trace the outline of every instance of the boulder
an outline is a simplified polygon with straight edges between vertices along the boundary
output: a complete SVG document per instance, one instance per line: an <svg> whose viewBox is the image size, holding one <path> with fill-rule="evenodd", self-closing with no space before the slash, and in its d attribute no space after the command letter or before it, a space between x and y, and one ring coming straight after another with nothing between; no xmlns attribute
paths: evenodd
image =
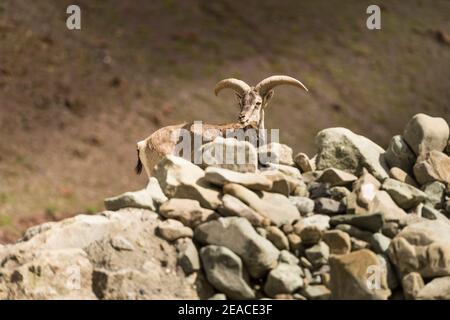
<svg viewBox="0 0 450 320"><path fill-rule="evenodd" d="M450 300L450 276L446 276L448 277L443 277L435 278L425 285L417 294L417 300Z"/></svg>
<svg viewBox="0 0 450 320"><path fill-rule="evenodd" d="M278 228L274 226L270 226L266 228L267 234L266 238L270 241L280 250L289 250L289 242L285 234Z"/></svg>
<svg viewBox="0 0 450 320"><path fill-rule="evenodd" d="M419 158L429 152L434 150L441 152L446 148L449 137L449 127L447 123L443 118L433 117L420 113L414 116L407 124L403 133L403 137L409 146Z"/></svg>
<svg viewBox="0 0 450 320"><path fill-rule="evenodd" d="M258 278L265 275L268 271L276 266L279 254L279 250L268 240L260 236L246 219L235 217L228 217L204 223L195 229L195 239L201 243L222 246L226 247L238 255L243 261L250 275L255 278Z"/></svg>
<svg viewBox="0 0 450 320"><path fill-rule="evenodd" d="M266 282L264 286L264 290L268 296L273 297L279 294L288 293L292 293L302 287L304 284L302 277L303 273L302 269L299 266L285 263L280 263L277 267L270 271L270 273L268 274Z"/></svg>
<svg viewBox="0 0 450 320"><path fill-rule="evenodd" d="M392 241L389 251L389 257L397 269L400 274L407 274L411 272L417 272L423 277L433 277L446 276L450 275L450 224L437 220L429 220L412 224L405 227Z"/></svg>
<svg viewBox="0 0 450 320"><path fill-rule="evenodd" d="M329 169L325 169L319 177L317 181L327 183L332 187L337 186L346 186L350 185L355 181L357 180L357 177L354 175L338 169L332 168L327 168Z"/></svg>
<svg viewBox="0 0 450 320"><path fill-rule="evenodd" d="M392 138L388 147L386 150L385 157L386 161L390 168L395 167L399 168L407 173L411 173L413 167L416 160L416 156L410 148L406 142L400 135L397 135Z"/></svg>
<svg viewBox="0 0 450 320"><path fill-rule="evenodd" d="M224 194L222 198L222 205L217 209L221 214L225 216L236 216L246 218L252 225L256 227L260 227L265 226L270 224L270 218L265 217L248 206L237 198L228 194Z"/></svg>
<svg viewBox="0 0 450 320"><path fill-rule="evenodd" d="M402 285L404 297L407 300L414 300L416 299L419 292L425 285L423 280L420 274L416 272L411 272L403 277L402 280Z"/></svg>
<svg viewBox="0 0 450 320"><path fill-rule="evenodd" d="M225 293L227 297L234 299L252 299L256 296L248 283L248 277L243 267L241 259L234 253L226 247L211 245L202 248L200 254L203 265L208 281L220 292Z"/></svg>
<svg viewBox="0 0 450 320"><path fill-rule="evenodd" d="M292 166L294 165L293 156L293 151L289 146L275 142L271 142L271 143L263 145L258 148L258 155L260 163L272 163Z"/></svg>
<svg viewBox="0 0 450 320"><path fill-rule="evenodd" d="M270 190L272 187L272 181L262 175L248 172L244 173L221 168L213 167L208 167L205 171L205 179L211 183L222 187L224 185L228 183L234 183L239 184L253 190Z"/></svg>
<svg viewBox="0 0 450 320"><path fill-rule="evenodd" d="M168 155L157 164L153 173L158 180L165 195L171 198L179 198L197 200L203 208L214 209L220 206L219 191L210 185L204 178L205 173L201 168L182 158L170 155Z"/></svg>
<svg viewBox="0 0 450 320"><path fill-rule="evenodd" d="M414 167L414 174L417 181L422 185L426 184L431 182L438 181L442 182L448 185L450 184L450 157L445 154L441 152L436 151L432 151L425 154L422 161L418 161Z"/></svg>
<svg viewBox="0 0 450 320"><path fill-rule="evenodd" d="M340 230L329 230L324 232L322 238L325 243L329 246L330 250L330 254L348 254L351 250L351 241L350 236L346 233Z"/></svg>
<svg viewBox="0 0 450 320"><path fill-rule="evenodd" d="M181 221L185 225L189 227L194 228L198 225L207 221L215 219L219 217L213 210L202 208L197 200L185 199L172 198L164 203L160 206L159 213L164 217L168 219L173 219Z"/></svg>
<svg viewBox="0 0 450 320"><path fill-rule="evenodd" d="M346 207L340 202L329 198L319 197L321 198L317 198L313 201L315 202L314 212L321 214L332 215L340 214L345 212L346 211Z"/></svg>
<svg viewBox="0 0 450 320"><path fill-rule="evenodd" d="M200 260L199 256L198 251L192 240L189 238L182 238L177 240L176 244L177 252L177 260L178 264L182 267L183 271L188 275L196 271L200 270Z"/></svg>
<svg viewBox="0 0 450 320"><path fill-rule="evenodd" d="M384 221L382 213L375 213L371 214L353 215L355 214L338 215L331 217L330 222L330 226L335 226L339 224L348 224L364 230L367 230L372 232L376 232L380 230L383 225Z"/></svg>
<svg viewBox="0 0 450 320"><path fill-rule="evenodd" d="M313 212L315 205L314 201L306 197L292 196L290 196L289 199L297 208L301 215L305 215L309 213Z"/></svg>
<svg viewBox="0 0 450 320"><path fill-rule="evenodd" d="M443 183L436 181L423 185L422 190L426 195L427 197L425 203L432 206L433 207L437 208L441 208L444 200L445 198L446 187Z"/></svg>
<svg viewBox="0 0 450 320"><path fill-rule="evenodd" d="M191 228L184 226L181 222L172 219L168 219L159 223L157 230L161 237L168 241L174 241L180 238L186 237L193 238L193 231Z"/></svg>
<svg viewBox="0 0 450 320"><path fill-rule="evenodd" d="M391 292L388 287L386 273L378 257L368 249L363 249L343 255L332 255L329 260L330 266L330 282L331 298L339 300L375 300L386 299L390 296Z"/></svg>
<svg viewBox="0 0 450 320"><path fill-rule="evenodd" d="M396 167L392 167L389 171L389 173L390 177L401 182L406 183L414 187L418 188L419 186L415 179L407 173L401 169Z"/></svg>
<svg viewBox="0 0 450 320"><path fill-rule="evenodd" d="M315 171L316 169L315 161L311 159L304 153L299 153L294 157L294 161L298 168L304 173L304 172L308 172Z"/></svg>
<svg viewBox="0 0 450 320"><path fill-rule="evenodd" d="M317 161L316 159L317 169L322 170L329 168L333 168L340 169L358 176L362 173L362 169L365 168L378 179L382 180L388 177L388 167L384 158L384 150L379 146L365 137L358 135L347 129L343 128L331 128L320 131L316 137L316 144L318 148Z"/></svg>
<svg viewBox="0 0 450 320"><path fill-rule="evenodd" d="M418 189L408 184L389 178L383 182L382 188L387 191L391 198L395 201L397 205L403 209L410 209L415 206L424 201L427 197L425 193Z"/></svg>
<svg viewBox="0 0 450 320"><path fill-rule="evenodd" d="M300 233L304 228L312 226L317 227L317 229L323 232L324 231L330 228L330 223L329 225L330 218L329 216L317 214L314 214L314 215L303 218L297 222L294 226L294 230L293 230L298 236Z"/></svg>
<svg viewBox="0 0 450 320"><path fill-rule="evenodd" d="M258 157L257 150L249 141L241 141L234 138L226 138L218 137L213 141L205 144L201 146L199 152L202 156L202 163L201 165L204 169L208 166L218 167L240 172L256 172L258 167Z"/></svg>

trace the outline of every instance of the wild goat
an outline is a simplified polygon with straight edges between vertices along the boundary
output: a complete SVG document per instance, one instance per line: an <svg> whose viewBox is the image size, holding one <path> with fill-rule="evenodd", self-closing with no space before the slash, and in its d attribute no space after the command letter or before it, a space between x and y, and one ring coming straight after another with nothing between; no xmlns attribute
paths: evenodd
<svg viewBox="0 0 450 320"><path fill-rule="evenodd" d="M217 125L203 124L199 132L193 123L186 123L164 127L158 130L145 139L137 143L138 162L136 168L136 173L140 174L143 166L150 178L154 167L165 155L172 154L176 154L176 147L179 142L179 133L181 129L185 129L192 135L200 135L202 138L202 144L212 141L218 136L225 136L226 132L231 130L252 128L259 132L265 128L264 121L264 110L267 106L274 93L273 88L283 84L296 86L307 91L309 90L299 81L291 77L283 75L277 75L268 77L252 87L243 81L233 78L225 79L217 83L214 90L216 95L222 90L227 88L234 90L240 106L239 122L222 125Z"/></svg>

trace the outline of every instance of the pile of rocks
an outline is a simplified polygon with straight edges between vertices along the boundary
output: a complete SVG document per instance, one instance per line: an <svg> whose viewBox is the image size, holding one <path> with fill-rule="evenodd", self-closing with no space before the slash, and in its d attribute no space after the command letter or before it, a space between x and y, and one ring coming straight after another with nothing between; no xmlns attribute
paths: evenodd
<svg viewBox="0 0 450 320"><path fill-rule="evenodd" d="M445 120L418 113L409 121L402 135L394 136L386 150L364 137L343 128L332 128L321 131L316 137L317 155L310 159L306 154L300 153L294 157L291 149L285 145L272 143L259 150L247 143L226 138L211 142L203 149L212 150L218 145L234 145L245 153L248 159L256 159L263 153L269 153L278 161L261 166L245 164L221 165L219 161L207 161L213 165L199 167L182 158L168 155L157 165L146 189L104 200L107 211L95 216L80 216L56 223L49 223L31 228L19 243L0 248L0 298L89 298L112 299L184 298L243 299L277 298L290 299L450 299L450 156L449 127ZM77 278L64 271L75 266Z"/></svg>

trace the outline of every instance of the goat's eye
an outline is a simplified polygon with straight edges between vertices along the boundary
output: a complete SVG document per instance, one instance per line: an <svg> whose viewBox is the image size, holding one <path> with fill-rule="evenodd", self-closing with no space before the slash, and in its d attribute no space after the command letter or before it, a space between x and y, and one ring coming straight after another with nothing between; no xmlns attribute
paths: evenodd
<svg viewBox="0 0 450 320"><path fill-rule="evenodd" d="M257 106L261 105L261 102L259 101L257 102L256 103Z"/></svg>

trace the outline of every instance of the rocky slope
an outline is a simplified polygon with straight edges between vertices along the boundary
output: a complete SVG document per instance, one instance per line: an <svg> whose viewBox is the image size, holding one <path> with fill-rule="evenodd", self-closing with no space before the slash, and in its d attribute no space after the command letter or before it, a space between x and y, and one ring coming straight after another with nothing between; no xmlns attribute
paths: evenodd
<svg viewBox="0 0 450 320"><path fill-rule="evenodd" d="M228 139L219 139L203 147L205 151L215 147L235 146L243 150L254 163L222 166L213 160L214 165L199 167L182 158L168 156L156 166L153 177L145 189L105 199L106 211L96 215L81 215L58 222L47 223L30 228L18 243L0 247L0 299L62 298L91 299L247 299L270 298L299 299L450 299L450 160L449 127L445 120L418 114L411 119L401 135L394 136L386 150L364 137L343 128L331 128L319 132L316 138L317 155L310 159L304 152L294 156L289 146L273 143L258 150L247 143ZM256 162L257 153L274 155L275 162L259 168ZM208 152L211 161L216 155Z"/></svg>

